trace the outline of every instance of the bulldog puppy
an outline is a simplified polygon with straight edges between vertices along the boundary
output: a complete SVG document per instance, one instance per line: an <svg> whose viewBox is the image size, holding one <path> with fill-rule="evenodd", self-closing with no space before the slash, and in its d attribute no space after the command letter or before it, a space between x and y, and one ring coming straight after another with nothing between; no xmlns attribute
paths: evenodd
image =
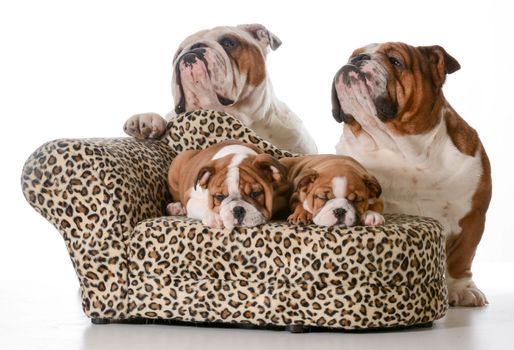
<svg viewBox="0 0 514 350"><path fill-rule="evenodd" d="M180 44L173 61L172 90L176 109L165 117L169 120L177 114L198 109L211 109L225 112L236 117L245 125L276 146L297 153L317 153L315 142L304 127L302 121L282 102L275 97L270 79L267 73L265 61L269 49L276 50L282 42L272 33L259 23L234 27L224 26L198 32L188 37ZM166 121L156 113L134 115L125 124L124 128L127 134L140 139L161 137L166 128Z"/></svg>
<svg viewBox="0 0 514 350"><path fill-rule="evenodd" d="M336 121L345 123L342 137L336 147L337 153L355 157L368 169L376 175L382 186L386 212L396 212L434 217L444 225L446 238L447 274L450 304L464 306L481 306L487 303L486 297L476 286L472 279L471 267L474 255L483 233L486 215L491 195L491 177L488 157L476 131L466 123L445 99L442 89L446 76L460 69L459 63L440 46L415 47L400 43L386 43L366 46L355 51L347 63L336 73L332 90L333 114Z"/></svg>
<svg viewBox="0 0 514 350"><path fill-rule="evenodd" d="M288 179L295 186L290 202L292 213L288 218L288 222L301 222L305 224L312 222L320 226L331 226L338 225L346 227L360 224L372 226L383 225L385 221L382 215L383 204L379 197L381 193L381 188L376 178L369 174L361 164L349 157L334 155L311 155L299 157L281 159L281 163L288 169Z"/></svg>
<svg viewBox="0 0 514 350"><path fill-rule="evenodd" d="M172 162L169 169L168 180L169 189L175 202L168 205L167 211L171 215L186 215L191 218L201 220L203 224L211 227L232 229L237 226L244 227L252 227L269 221L275 212L286 209L291 188L287 181L286 168L274 157L264 153L255 146L236 141L226 141L202 150L190 150L180 153Z"/></svg>

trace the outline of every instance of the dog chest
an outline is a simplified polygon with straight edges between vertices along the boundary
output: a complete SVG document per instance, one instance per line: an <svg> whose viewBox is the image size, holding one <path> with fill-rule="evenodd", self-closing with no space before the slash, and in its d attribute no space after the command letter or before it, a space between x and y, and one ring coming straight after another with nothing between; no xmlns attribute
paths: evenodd
<svg viewBox="0 0 514 350"><path fill-rule="evenodd" d="M433 217L443 224L446 233L460 234L459 220L468 213L471 207L473 195L476 191L483 170L479 153L472 157L459 152L448 137L439 146L427 151L427 155L422 162L414 162L406 158L400 153L385 149L380 149L371 151L365 147L360 147L358 143L338 145L338 152L342 151L360 161L379 181L383 191L382 196L385 202L385 213L400 213Z"/></svg>

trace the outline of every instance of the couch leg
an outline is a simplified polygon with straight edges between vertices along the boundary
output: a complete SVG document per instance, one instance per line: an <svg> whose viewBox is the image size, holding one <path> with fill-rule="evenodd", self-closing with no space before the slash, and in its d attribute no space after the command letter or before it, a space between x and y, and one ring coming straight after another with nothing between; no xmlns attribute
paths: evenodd
<svg viewBox="0 0 514 350"><path fill-rule="evenodd" d="M428 323L424 323L422 324L416 325L416 327L421 328L432 328L433 326L433 322L426 322Z"/></svg>
<svg viewBox="0 0 514 350"><path fill-rule="evenodd" d="M92 318L91 321L93 324L97 324L99 325L104 324L108 324L110 323L110 319L100 318Z"/></svg>
<svg viewBox="0 0 514 350"><path fill-rule="evenodd" d="M285 327L285 330L291 333L306 333L310 332L310 328L311 327L305 326L302 324L290 324Z"/></svg>

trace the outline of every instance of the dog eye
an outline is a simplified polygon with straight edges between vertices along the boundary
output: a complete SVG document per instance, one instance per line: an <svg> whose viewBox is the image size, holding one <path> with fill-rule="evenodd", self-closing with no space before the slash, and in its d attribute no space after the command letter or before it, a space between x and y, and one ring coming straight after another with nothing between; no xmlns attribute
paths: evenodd
<svg viewBox="0 0 514 350"><path fill-rule="evenodd" d="M323 201L327 201L328 199L327 197L319 196L320 195L315 195L315 198Z"/></svg>
<svg viewBox="0 0 514 350"><path fill-rule="evenodd" d="M392 64L397 67L401 67L403 66L401 61L396 58L392 56L388 56L388 58L391 64Z"/></svg>
<svg viewBox="0 0 514 350"><path fill-rule="evenodd" d="M220 194L216 194L214 197L216 201L220 202L220 203L227 197L224 195Z"/></svg>
<svg viewBox="0 0 514 350"><path fill-rule="evenodd" d="M262 196L262 191L254 191L250 193L250 197L254 199L258 198L261 194Z"/></svg>
<svg viewBox="0 0 514 350"><path fill-rule="evenodd" d="M363 198L359 196L358 196L352 201L357 203L359 202L362 202L363 200Z"/></svg>
<svg viewBox="0 0 514 350"><path fill-rule="evenodd" d="M224 37L219 40L220 45L227 49L231 49L237 46L237 44L238 44L236 40L230 37Z"/></svg>

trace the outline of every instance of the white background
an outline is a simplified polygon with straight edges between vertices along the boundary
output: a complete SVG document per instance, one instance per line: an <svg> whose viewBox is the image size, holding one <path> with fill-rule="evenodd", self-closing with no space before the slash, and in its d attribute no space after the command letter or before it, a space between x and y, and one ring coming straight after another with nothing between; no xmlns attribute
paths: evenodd
<svg viewBox="0 0 514 350"><path fill-rule="evenodd" d="M472 2L432 1L428 2L354 1L307 1L187 1L108 2L104 1L14 1L0 3L0 54L1 178L0 283L21 279L46 280L58 288L60 284L76 280L64 243L55 229L32 209L21 195L20 180L22 166L32 151L48 140L67 137L121 137L124 120L134 113L152 111L164 114L173 108L170 85L172 70L171 61L178 44L189 34L212 26L259 22L265 25L283 41L283 46L268 55L268 66L277 96L285 102L302 118L317 142L320 152L333 153L342 129L331 117L330 90L333 76L355 48L374 42L402 41L415 45L441 45L460 62L462 69L448 77L444 92L451 104L479 133L491 160L493 172L493 198L488 215L486 231L475 261L479 264L514 261L513 170L514 131L513 94L514 76L512 11L504 4L492 1Z"/></svg>

